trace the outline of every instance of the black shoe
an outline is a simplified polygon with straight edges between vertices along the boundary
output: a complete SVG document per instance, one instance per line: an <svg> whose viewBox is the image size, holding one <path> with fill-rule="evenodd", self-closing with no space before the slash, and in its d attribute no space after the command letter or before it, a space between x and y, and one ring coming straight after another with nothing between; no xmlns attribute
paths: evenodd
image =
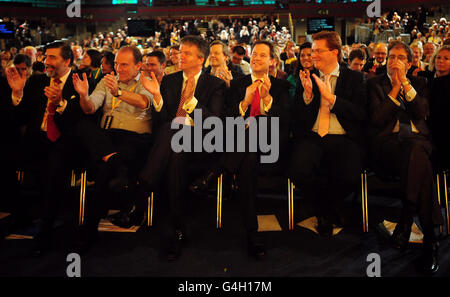
<svg viewBox="0 0 450 297"><path fill-rule="evenodd" d="M133 207L131 211L127 212L128 211L121 211L117 214L114 215L110 217L109 218L112 224L124 228L129 228L133 226L141 226L143 222L144 218L144 214L142 211L138 211L137 212L136 207Z"/></svg>
<svg viewBox="0 0 450 297"><path fill-rule="evenodd" d="M437 272L439 270L438 255L439 242L438 241L430 242L426 242L424 239L424 245L421 260L421 271L426 274L433 274Z"/></svg>
<svg viewBox="0 0 450 297"><path fill-rule="evenodd" d="M192 184L189 186L189 190L194 193L196 194L200 193L205 192L212 186L214 182L217 178L217 175L213 170L206 175L198 179Z"/></svg>
<svg viewBox="0 0 450 297"><path fill-rule="evenodd" d="M317 229L318 233L322 236L330 238L333 236L333 226L331 222L327 219L322 216L320 216L316 218L318 222Z"/></svg>
<svg viewBox="0 0 450 297"><path fill-rule="evenodd" d="M399 222L396 227L391 237L391 242L393 247L401 251L402 251L406 250L409 244L409 240L411 232L411 224L406 224Z"/></svg>
<svg viewBox="0 0 450 297"><path fill-rule="evenodd" d="M184 244L186 240L183 232L179 230L176 230L174 235L169 240L168 248L167 253L167 257L168 261L173 261L179 258L181 254L183 244Z"/></svg>
<svg viewBox="0 0 450 297"><path fill-rule="evenodd" d="M257 260L260 261L264 259L266 254L265 244L252 241L249 241L248 244L248 249L249 255L253 257Z"/></svg>

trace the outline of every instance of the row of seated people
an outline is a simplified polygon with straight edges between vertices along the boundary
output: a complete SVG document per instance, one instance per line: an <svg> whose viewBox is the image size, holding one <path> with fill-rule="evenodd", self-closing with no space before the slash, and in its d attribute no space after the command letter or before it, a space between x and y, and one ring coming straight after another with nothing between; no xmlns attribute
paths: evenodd
<svg viewBox="0 0 450 297"><path fill-rule="evenodd" d="M311 48L314 70L300 70L294 98L289 97L289 82L268 75L276 55L272 43L260 40L253 45L250 62L252 74L236 78L226 64L224 45L218 42L209 45L197 36L184 36L180 46L180 71L158 79L153 70L148 77L141 72L142 56L139 49L128 46L120 49L115 58L116 75L106 74L92 92L87 74L72 73L73 52L67 44L56 42L46 48L46 74L27 78L13 67L6 69L10 91L2 92L11 102L14 122L26 123L25 146L29 151L26 156L33 164L32 169L41 177L45 200L42 216L44 226L36 238L35 252L38 256L50 248L51 231L66 182L65 177L76 164L87 157L95 167L94 197L87 200L85 224L81 227L77 250L83 252L98 240L98 224L108 205L108 193L132 186L135 192L137 206L145 202L150 192L167 191L169 210L167 257L172 261L180 256L185 237L185 194L195 177L207 173L201 182L220 173L235 174L250 254L261 260L265 255L264 239L258 229L256 210L258 173L272 162L286 162L284 170L300 190L315 203L320 235L331 236L333 224L342 224L336 210L341 201L355 188L366 159L370 159L381 168L399 176L402 184L402 214L392 237L394 247L406 249L414 215L418 214L424 234L422 269L430 274L438 270L438 241L434 228L444 223L434 188L431 136L427 121L432 100L441 102L445 97L430 98L426 79L405 76L412 62L412 50L402 42L393 42L388 50L387 73L365 81L365 76L342 65L341 39L336 32L323 31L314 35ZM203 127L202 119L213 117L224 119L224 115L235 118L254 119L241 127L245 141L242 150L211 153L198 148L198 137L182 139L182 145L173 140L183 135L195 135L198 126ZM267 141L276 157L267 162L267 151L260 146L255 150L250 146L255 133ZM87 117L99 109L103 111L100 126ZM211 68L202 70L209 47ZM292 144L288 145L290 128L293 134ZM212 129L201 129L204 138ZM221 138L232 132L224 128ZM440 52L448 57L449 51L447 47ZM215 164L209 168L202 168L202 164Z"/></svg>

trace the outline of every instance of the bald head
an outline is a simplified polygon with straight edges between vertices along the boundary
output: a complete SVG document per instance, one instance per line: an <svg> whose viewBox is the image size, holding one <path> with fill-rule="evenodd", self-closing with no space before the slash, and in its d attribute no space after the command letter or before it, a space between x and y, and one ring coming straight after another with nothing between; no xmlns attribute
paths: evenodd
<svg viewBox="0 0 450 297"><path fill-rule="evenodd" d="M387 50L387 45L384 43L377 43L374 50L374 56L378 64L379 63L384 63L385 59L386 60L388 49Z"/></svg>

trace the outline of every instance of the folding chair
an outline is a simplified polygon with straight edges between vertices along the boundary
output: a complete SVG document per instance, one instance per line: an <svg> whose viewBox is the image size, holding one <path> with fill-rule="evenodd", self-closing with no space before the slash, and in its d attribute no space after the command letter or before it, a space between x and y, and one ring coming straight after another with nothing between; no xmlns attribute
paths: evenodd
<svg viewBox="0 0 450 297"><path fill-rule="evenodd" d="M437 188L438 200L439 205L441 205L441 194L440 185L441 175L442 175L444 187L444 195L445 203L446 217L447 231L447 235L449 235L450 233L449 213L448 200L447 176L448 170L443 170L442 172L437 174L436 178L437 182L436 184ZM443 226L441 226L440 231L443 232Z"/></svg>
<svg viewBox="0 0 450 297"><path fill-rule="evenodd" d="M81 174L80 191L79 215L79 224L80 226L84 224L85 203L86 191L86 183L87 171L83 170ZM153 216L153 200L154 198L153 191L148 198L147 217L147 226L152 226ZM76 182L76 175L74 170L72 170L71 186L75 188Z"/></svg>

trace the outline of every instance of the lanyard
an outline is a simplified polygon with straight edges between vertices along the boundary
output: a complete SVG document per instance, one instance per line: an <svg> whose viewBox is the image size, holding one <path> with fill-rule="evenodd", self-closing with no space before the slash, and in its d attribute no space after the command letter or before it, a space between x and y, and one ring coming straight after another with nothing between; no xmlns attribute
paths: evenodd
<svg viewBox="0 0 450 297"><path fill-rule="evenodd" d="M101 69L99 68L96 73L96 74L94 78L96 80L98 78L99 74L101 71Z"/></svg>
<svg viewBox="0 0 450 297"><path fill-rule="evenodd" d="M123 100L119 99L116 104L115 99L117 98L113 96L112 101L112 111L114 111L114 109L118 107L118 106L122 101ZM138 83L137 83L127 91L132 92L133 92L135 88L136 88Z"/></svg>

